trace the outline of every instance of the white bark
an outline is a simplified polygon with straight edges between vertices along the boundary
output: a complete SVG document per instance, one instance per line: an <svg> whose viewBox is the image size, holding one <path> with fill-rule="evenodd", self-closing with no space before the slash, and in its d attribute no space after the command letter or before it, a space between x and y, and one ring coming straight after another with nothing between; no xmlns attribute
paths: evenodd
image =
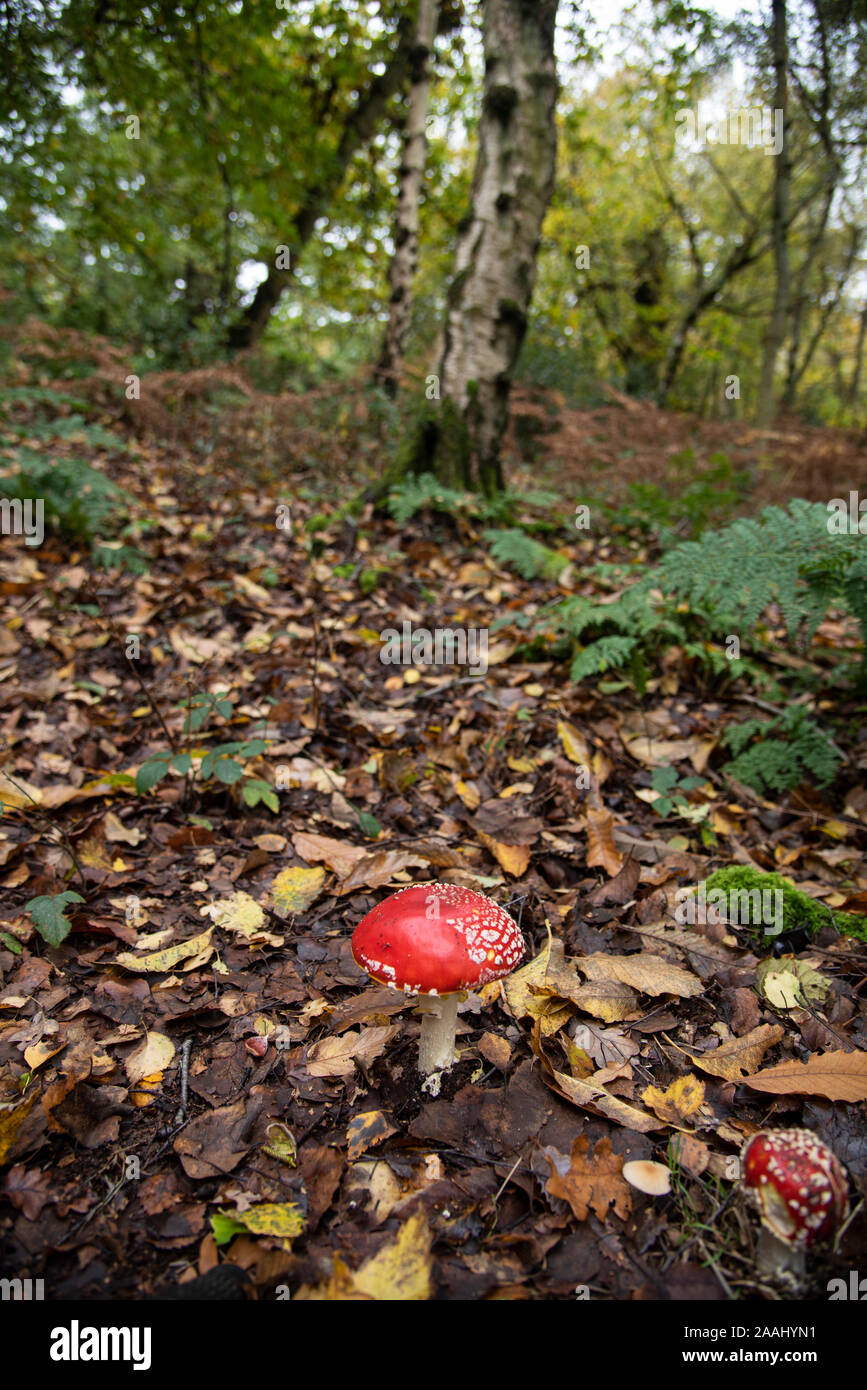
<svg viewBox="0 0 867 1390"><path fill-rule="evenodd" d="M450 401L467 426L482 487L490 492L503 484L498 452L508 418L508 401L511 378L525 332L542 224L552 191L556 151L555 113L557 85L554 43L557 0L486 0L484 15L485 79L471 211L462 229L456 253L455 276L450 289L440 376L442 398Z"/></svg>

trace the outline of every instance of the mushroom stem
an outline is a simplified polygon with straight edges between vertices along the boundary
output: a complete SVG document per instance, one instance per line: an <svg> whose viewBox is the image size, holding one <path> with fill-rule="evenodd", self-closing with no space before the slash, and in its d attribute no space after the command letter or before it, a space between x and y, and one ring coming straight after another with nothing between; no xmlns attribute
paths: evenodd
<svg viewBox="0 0 867 1390"><path fill-rule="evenodd" d="M419 1069L422 1074L427 1075L450 1068L455 1060L455 1043L458 1001L458 992L441 996L425 997L419 1048Z"/></svg>
<svg viewBox="0 0 867 1390"><path fill-rule="evenodd" d="M797 1281L803 1280L806 1268L805 1252L803 1248L793 1246L777 1237L767 1227L763 1227L760 1232L757 1245L757 1267L763 1275Z"/></svg>

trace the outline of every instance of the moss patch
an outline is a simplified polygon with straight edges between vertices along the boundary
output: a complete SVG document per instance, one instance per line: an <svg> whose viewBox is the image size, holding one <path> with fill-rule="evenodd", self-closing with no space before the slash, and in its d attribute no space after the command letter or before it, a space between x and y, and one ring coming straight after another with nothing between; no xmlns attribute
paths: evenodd
<svg viewBox="0 0 867 1390"><path fill-rule="evenodd" d="M765 873L748 866L737 865L719 869L709 876L705 883L706 894L713 891L725 893L729 909L742 923L753 924L752 910L754 900L734 897L738 894L780 891L783 896L783 932L804 928L814 937L824 926L832 923L840 933L867 941L867 918L861 915L835 911L801 891L790 881L778 873ZM756 913L756 925L762 926Z"/></svg>

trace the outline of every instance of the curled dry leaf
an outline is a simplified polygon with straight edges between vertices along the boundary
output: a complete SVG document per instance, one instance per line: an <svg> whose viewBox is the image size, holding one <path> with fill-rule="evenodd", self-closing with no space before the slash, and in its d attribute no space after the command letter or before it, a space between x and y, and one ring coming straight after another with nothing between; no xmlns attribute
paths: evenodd
<svg viewBox="0 0 867 1390"><path fill-rule="evenodd" d="M615 877L623 865L623 856L615 845L613 832L614 824L614 815L610 810L589 806L586 813L587 838L588 844L586 862L589 867L598 866L604 868L609 877Z"/></svg>
<svg viewBox="0 0 867 1390"><path fill-rule="evenodd" d="M397 874L407 868L425 866L426 858L414 852L383 849L364 853L363 858L358 861L343 880L336 891L341 895L355 891L360 888L375 888L391 882Z"/></svg>
<svg viewBox="0 0 867 1390"><path fill-rule="evenodd" d="M299 832L292 836L293 847L297 855L309 863L323 863L340 878L345 878L356 864L365 857L367 851L363 848L351 845L332 837L304 832Z"/></svg>
<svg viewBox="0 0 867 1390"><path fill-rule="evenodd" d="M576 1046L584 1051L601 1067L612 1066L627 1060L639 1053L641 1047L619 1029L602 1029L581 1023L576 1023L571 1031Z"/></svg>

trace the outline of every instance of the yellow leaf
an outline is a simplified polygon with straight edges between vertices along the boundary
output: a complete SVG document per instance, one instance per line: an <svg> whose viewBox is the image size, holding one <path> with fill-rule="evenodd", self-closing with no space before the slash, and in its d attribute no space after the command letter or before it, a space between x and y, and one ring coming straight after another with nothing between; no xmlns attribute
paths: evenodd
<svg viewBox="0 0 867 1390"><path fill-rule="evenodd" d="M840 839L845 839L849 837L851 833L851 828L839 820L829 820L821 823L820 830L831 838Z"/></svg>
<svg viewBox="0 0 867 1390"><path fill-rule="evenodd" d="M13 780L4 773L0 772L0 803L7 809L23 809L42 802L43 794L39 788L27 782L21 777L16 776Z"/></svg>
<svg viewBox="0 0 867 1390"><path fill-rule="evenodd" d="M325 870L320 867L309 869L295 867L283 870L275 878L271 886L271 897L273 905L280 911L287 913L299 913L309 908L319 895L326 877Z"/></svg>
<svg viewBox="0 0 867 1390"><path fill-rule="evenodd" d="M356 1290L377 1301L426 1301L431 1295L431 1234L423 1217L417 1213L408 1219L401 1227L394 1242L380 1250L366 1261L351 1277Z"/></svg>
<svg viewBox="0 0 867 1390"><path fill-rule="evenodd" d="M242 1213L226 1213L242 1224L252 1235L268 1235L283 1239L291 1239L301 1233L304 1228L305 1218L299 1207L291 1203L262 1203L248 1209Z"/></svg>
<svg viewBox="0 0 867 1390"><path fill-rule="evenodd" d="M466 783L462 780L458 779L455 783L455 790L462 801L471 810L476 810L480 804L481 798L480 793L473 783Z"/></svg>
<svg viewBox="0 0 867 1390"><path fill-rule="evenodd" d="M565 721L559 720L557 726L557 733L566 756L573 764L589 766L592 759L592 751L589 744L583 735L572 725Z"/></svg>
<svg viewBox="0 0 867 1390"><path fill-rule="evenodd" d="M128 952L120 953L116 958L116 963L131 971L161 973L170 971L181 961L198 954L211 947L211 938L214 928L210 928L198 936L163 950L141 957L136 957Z"/></svg>
<svg viewBox="0 0 867 1390"><path fill-rule="evenodd" d="M0 1106L0 1163L5 1162L7 1155L12 1148L18 1131L32 1108L38 1096L38 1091L34 1090L29 1097L19 1104L8 1106Z"/></svg>
<svg viewBox="0 0 867 1390"><path fill-rule="evenodd" d="M517 758L510 758L507 760L508 766L511 770L520 774L527 774L536 771L536 763L528 757L519 757Z"/></svg>
<svg viewBox="0 0 867 1390"><path fill-rule="evenodd" d="M776 1008L787 1010L796 1007L802 1000L801 987L798 979L793 973L781 970L779 971L768 971L764 976L762 982L762 992L770 1004Z"/></svg>
<svg viewBox="0 0 867 1390"><path fill-rule="evenodd" d="M43 1040L26 1048L24 1052L25 1062L32 1073L53 1056L62 1051L65 1044L54 1046Z"/></svg>
<svg viewBox="0 0 867 1390"><path fill-rule="evenodd" d="M689 1073L672 1082L666 1090L649 1085L641 1095L641 1100L663 1120L671 1124L678 1125L685 1119L698 1111L704 1100L705 1092L705 1083Z"/></svg>
<svg viewBox="0 0 867 1390"><path fill-rule="evenodd" d="M244 936L250 937L262 927L265 921L265 913L256 901L246 892L235 892L228 897L210 905L204 910L220 928L237 932Z"/></svg>
<svg viewBox="0 0 867 1390"><path fill-rule="evenodd" d="M130 1090L129 1097L134 1106L141 1108L154 1104L163 1079L163 1072L158 1072L141 1077Z"/></svg>

